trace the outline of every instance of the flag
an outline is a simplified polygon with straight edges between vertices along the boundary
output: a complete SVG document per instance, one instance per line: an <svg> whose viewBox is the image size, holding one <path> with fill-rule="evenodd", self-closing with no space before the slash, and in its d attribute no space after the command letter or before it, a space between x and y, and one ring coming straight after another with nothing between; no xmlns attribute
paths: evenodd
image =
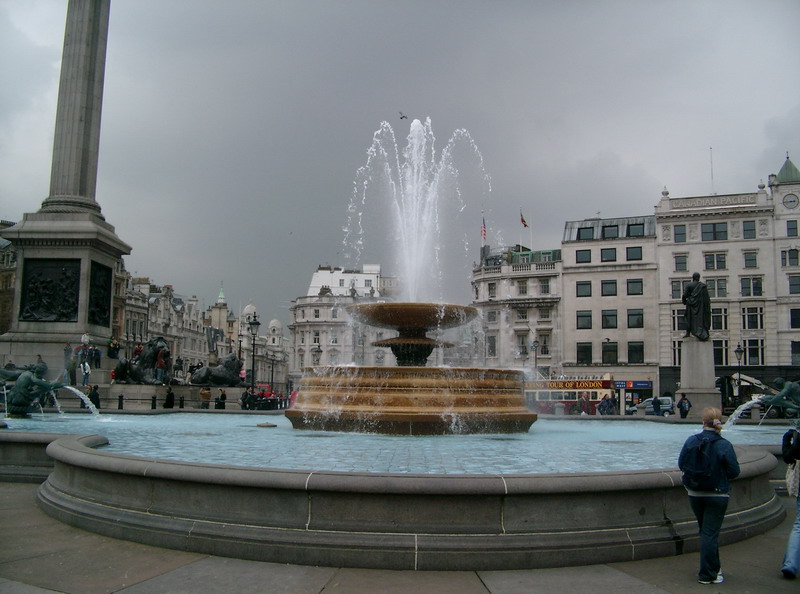
<svg viewBox="0 0 800 594"><path fill-rule="evenodd" d="M483 218L481 228L481 236L483 241L487 240L486 239L486 231L485 218Z"/></svg>
<svg viewBox="0 0 800 594"><path fill-rule="evenodd" d="M520 220L523 227L528 228L528 224L525 219L522 213L522 211L520 208Z"/></svg>

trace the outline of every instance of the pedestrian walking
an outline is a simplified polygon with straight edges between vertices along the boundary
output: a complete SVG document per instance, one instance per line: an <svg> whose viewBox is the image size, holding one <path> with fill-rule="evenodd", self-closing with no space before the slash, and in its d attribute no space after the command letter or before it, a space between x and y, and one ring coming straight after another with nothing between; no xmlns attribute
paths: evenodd
<svg viewBox="0 0 800 594"><path fill-rule="evenodd" d="M722 584L724 580L721 570L718 541L721 528L728 505L730 490L730 481L738 476L740 471L738 461L732 445L720 435L722 428L720 409L708 407L702 411L703 430L687 439L679 455L678 465L683 474L682 481L687 491L691 508L697 520L700 538L700 567L697 581L702 584Z"/></svg>
<svg viewBox="0 0 800 594"><path fill-rule="evenodd" d="M787 492L795 497L795 503L797 512L794 524L790 533L781 570L784 577L788 579L795 579L800 569L800 496L798 496L800 471L800 434L799 425L785 433L782 439L782 457L789 467L787 474Z"/></svg>

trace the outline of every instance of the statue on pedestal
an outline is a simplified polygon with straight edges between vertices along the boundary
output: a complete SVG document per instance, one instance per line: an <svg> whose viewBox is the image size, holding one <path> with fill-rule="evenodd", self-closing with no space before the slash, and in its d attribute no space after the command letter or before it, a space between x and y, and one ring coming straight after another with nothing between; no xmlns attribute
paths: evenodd
<svg viewBox="0 0 800 594"><path fill-rule="evenodd" d="M711 319L710 298L706 284L700 281L700 274L696 272L692 276L692 281L686 286L682 296L682 303L686 306L684 317L686 324L686 333L684 337L694 336L701 341L708 341Z"/></svg>

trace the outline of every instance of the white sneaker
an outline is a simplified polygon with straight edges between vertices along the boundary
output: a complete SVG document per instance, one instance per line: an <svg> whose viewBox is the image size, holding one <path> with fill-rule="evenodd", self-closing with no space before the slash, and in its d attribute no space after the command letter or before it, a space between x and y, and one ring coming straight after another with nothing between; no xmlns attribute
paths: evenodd
<svg viewBox="0 0 800 594"><path fill-rule="evenodd" d="M722 573L720 571L714 580L698 580L698 583L707 585L710 584L720 584L724 582L724 578Z"/></svg>

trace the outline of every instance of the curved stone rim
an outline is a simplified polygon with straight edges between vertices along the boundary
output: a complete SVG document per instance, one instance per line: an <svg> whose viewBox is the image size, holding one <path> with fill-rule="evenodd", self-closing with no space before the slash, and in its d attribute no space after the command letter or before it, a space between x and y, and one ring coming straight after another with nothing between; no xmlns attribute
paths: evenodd
<svg viewBox="0 0 800 594"><path fill-rule="evenodd" d="M673 555L698 549L697 529L677 469L549 475L412 475L268 470L149 459L94 450L87 446L102 443L97 436L69 436L52 441L47 451L54 460L54 470L38 492L40 505L48 514L70 524L116 538L208 554L294 564L397 569L446 570L518 569L604 563ZM786 513L769 482L769 473L777 464L775 456L759 447L737 447L742 473L734 484L720 542L730 543L762 533L781 522ZM604 513L598 513L597 501L602 501Z"/></svg>

